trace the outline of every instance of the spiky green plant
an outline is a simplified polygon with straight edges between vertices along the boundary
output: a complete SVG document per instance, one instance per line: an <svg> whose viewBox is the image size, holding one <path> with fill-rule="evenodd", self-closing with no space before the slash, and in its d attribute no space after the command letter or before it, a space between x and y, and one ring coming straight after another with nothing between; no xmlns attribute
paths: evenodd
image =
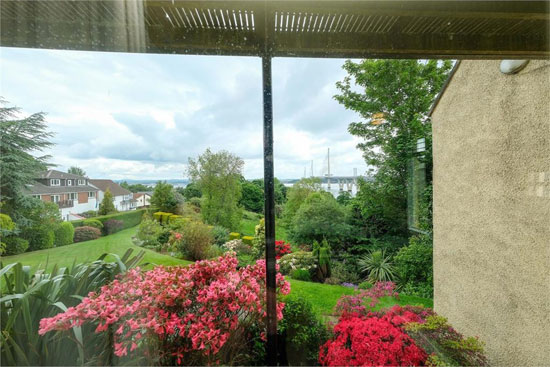
<svg viewBox="0 0 550 367"><path fill-rule="evenodd" d="M358 261L359 268L362 272L367 274L367 278L371 281L393 281L395 277L395 272L394 267L391 261L391 257L385 255L385 251L381 250L375 250L377 251L372 251L362 257Z"/></svg>
<svg viewBox="0 0 550 367"><path fill-rule="evenodd" d="M81 365L88 363L99 365L112 364L111 340L94 332L92 326L74 327L71 333L53 333L40 336L38 332L40 320L47 317L51 317L79 303L89 292L97 290L103 285L113 280L115 276L140 263L146 253L142 251L137 255L131 258L132 250L130 249L121 257L114 254L104 254L96 261L86 264L74 264L70 267L54 267L49 274L40 269L32 275L30 266L25 266L20 263L14 263L4 266L0 264L0 277L1 287L0 302L1 332L0 336L2 365L22 365L42 366L47 365ZM105 262L106 255L114 257L114 262Z"/></svg>
<svg viewBox="0 0 550 367"><path fill-rule="evenodd" d="M316 261L317 265L317 272L316 276L319 281L323 281L331 276L331 250L329 244L325 238L320 244L316 241L313 242L313 255Z"/></svg>

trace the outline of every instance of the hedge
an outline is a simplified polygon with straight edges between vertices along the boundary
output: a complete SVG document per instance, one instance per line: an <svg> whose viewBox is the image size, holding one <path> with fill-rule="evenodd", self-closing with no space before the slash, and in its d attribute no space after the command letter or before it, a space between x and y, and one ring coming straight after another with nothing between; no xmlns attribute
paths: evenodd
<svg viewBox="0 0 550 367"><path fill-rule="evenodd" d="M248 245L252 245L253 243L254 237L250 236L243 236L242 239L243 243Z"/></svg>
<svg viewBox="0 0 550 367"><path fill-rule="evenodd" d="M62 222L54 231L54 246L57 247L68 245L73 243L73 239L75 230L73 226L70 222Z"/></svg>
<svg viewBox="0 0 550 367"><path fill-rule="evenodd" d="M83 221L83 226L88 226L100 229L101 231L103 228L103 223L100 221L96 219L87 219Z"/></svg>
<svg viewBox="0 0 550 367"><path fill-rule="evenodd" d="M123 225L122 229L125 229L133 227L141 223L142 217L147 209L140 209L138 210L130 211L113 214L102 216L95 217L92 219L100 221L103 224L110 219L114 219L122 221ZM87 220L76 220L71 222L75 228L85 226L84 222Z"/></svg>
<svg viewBox="0 0 550 367"><path fill-rule="evenodd" d="M240 239L241 236L240 233L235 232L231 232L230 234L229 232L229 240Z"/></svg>
<svg viewBox="0 0 550 367"><path fill-rule="evenodd" d="M7 256L12 255L17 255L23 253L27 250L29 246L29 242L27 240L17 237L13 236L9 236L2 239L5 243L6 245L5 254L3 254Z"/></svg>

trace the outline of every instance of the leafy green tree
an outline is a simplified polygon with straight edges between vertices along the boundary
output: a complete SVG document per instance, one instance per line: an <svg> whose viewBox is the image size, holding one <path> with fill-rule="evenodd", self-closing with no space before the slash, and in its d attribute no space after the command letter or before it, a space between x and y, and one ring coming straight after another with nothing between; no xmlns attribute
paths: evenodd
<svg viewBox="0 0 550 367"><path fill-rule="evenodd" d="M171 213L175 213L177 211L179 203L176 193L172 185L162 181L158 181L156 185L152 196L150 201L151 205L156 208L160 211Z"/></svg>
<svg viewBox="0 0 550 367"><path fill-rule="evenodd" d="M19 236L29 242L29 250L31 251L50 248L54 246L54 241L55 237L54 233L61 221L61 217L58 205L52 202L45 202L36 199L28 198L28 200L17 201L22 204L17 211L21 219L19 227L20 231Z"/></svg>
<svg viewBox="0 0 550 367"><path fill-rule="evenodd" d="M188 201L193 198L198 198L202 197L202 193L198 184L198 183L194 182L190 182L189 184L184 187L186 188L179 188L182 190L178 190L183 196L187 201Z"/></svg>
<svg viewBox="0 0 550 367"><path fill-rule="evenodd" d="M311 192L296 213L291 223L289 234L291 241L298 244L312 244L314 240L320 242L326 239L336 250L337 246L341 249L350 233L350 227L347 223L348 213L345 207L341 206L330 193Z"/></svg>
<svg viewBox="0 0 550 367"><path fill-rule="evenodd" d="M352 196L350 192L346 191L341 191L337 197L336 199L339 204L343 205L347 205L351 203L352 201Z"/></svg>
<svg viewBox="0 0 550 367"><path fill-rule="evenodd" d="M72 166L68 169L68 173L77 175L82 176L86 176L86 172L81 168L76 166Z"/></svg>
<svg viewBox="0 0 550 367"><path fill-rule="evenodd" d="M295 215L300 207L311 193L321 191L321 180L317 178L304 178L297 182L288 190L287 195L287 200L284 208L283 217L283 222L289 226L292 222Z"/></svg>
<svg viewBox="0 0 550 367"><path fill-rule="evenodd" d="M281 205L282 205L286 202L287 196L287 188L281 181L276 178L274 178L274 193L275 203ZM264 180L262 179L257 179L250 181L250 182L258 186L262 191L263 193L264 187Z"/></svg>
<svg viewBox="0 0 550 367"><path fill-rule="evenodd" d="M5 101L0 97L0 200L3 204L2 211L8 213L17 224L21 216L14 211L19 206L17 202L23 198L26 185L33 183L39 172L46 170L49 166L47 162L49 155L37 156L32 154L44 150L54 145L48 140L54 135L47 131L44 112L36 113L29 116L21 116L21 110L16 107L5 107Z"/></svg>
<svg viewBox="0 0 550 367"><path fill-rule="evenodd" d="M117 212L113 202L113 197L109 189L107 189L102 200L102 201L99 206L98 214L101 215L106 215Z"/></svg>
<svg viewBox="0 0 550 367"><path fill-rule="evenodd" d="M407 165L414 152L418 138L427 138L430 134L431 128L427 114L436 96L443 86L451 67L451 61L426 60L365 60L358 62L346 61L343 67L348 73L344 80L336 84L340 92L335 99L347 108L357 112L363 120L349 124L349 133L364 139L357 147L362 150L367 164L376 168L376 173L373 182L363 182L360 188L363 192L359 194L357 199L361 203L362 213L367 221L372 221L377 231L406 235L407 231L406 209L407 205Z"/></svg>
<svg viewBox="0 0 550 367"><path fill-rule="evenodd" d="M221 151L215 154L208 149L196 159L189 158L188 172L193 182L198 184L202 192L202 197L201 210L203 218L207 223L215 225L220 225L232 230L238 230L242 216L242 211L239 204L242 194L242 190L240 180L244 163L242 159L226 151Z"/></svg>
<svg viewBox="0 0 550 367"><path fill-rule="evenodd" d="M153 187L142 184L136 183L138 184L130 184L129 185L127 181L121 181L120 186L134 193L138 192L142 192L153 191Z"/></svg>
<svg viewBox="0 0 550 367"><path fill-rule="evenodd" d="M242 184L242 197L239 203L247 210L259 213L262 213L264 208L264 193L261 187L253 183L245 180Z"/></svg>

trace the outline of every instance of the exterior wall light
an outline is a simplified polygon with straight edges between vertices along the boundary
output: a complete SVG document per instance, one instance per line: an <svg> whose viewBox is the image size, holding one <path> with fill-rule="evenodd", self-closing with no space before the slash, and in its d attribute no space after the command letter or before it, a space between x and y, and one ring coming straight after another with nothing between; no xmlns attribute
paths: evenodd
<svg viewBox="0 0 550 367"><path fill-rule="evenodd" d="M505 74L515 74L522 70L527 64L528 64L529 60L502 60L500 66L500 71Z"/></svg>
<svg viewBox="0 0 550 367"><path fill-rule="evenodd" d="M376 126L383 124L385 122L384 115L385 117L384 113L380 112L372 115L371 118L370 124Z"/></svg>

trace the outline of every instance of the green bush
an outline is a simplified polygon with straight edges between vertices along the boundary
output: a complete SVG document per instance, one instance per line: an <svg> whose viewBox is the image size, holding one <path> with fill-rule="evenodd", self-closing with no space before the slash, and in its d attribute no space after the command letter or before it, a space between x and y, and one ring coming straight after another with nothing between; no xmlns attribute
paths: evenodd
<svg viewBox="0 0 550 367"><path fill-rule="evenodd" d="M201 222L192 221L185 225L185 229L181 235L181 239L175 242L176 248L183 254L186 259L193 261L207 259L210 255L213 242L212 231L207 225Z"/></svg>
<svg viewBox="0 0 550 367"><path fill-rule="evenodd" d="M73 243L73 239L75 230L73 225L69 222L61 222L54 232L54 243L55 247L65 246Z"/></svg>
<svg viewBox="0 0 550 367"><path fill-rule="evenodd" d="M229 235L229 240L240 239L241 237L240 233L234 232L230 232Z"/></svg>
<svg viewBox="0 0 550 367"><path fill-rule="evenodd" d="M163 232L163 228L159 222L146 215L139 226L139 228L136 237L137 241L136 242L137 245L152 249L159 250L162 243L158 240Z"/></svg>
<svg viewBox="0 0 550 367"><path fill-rule="evenodd" d="M243 243L249 245L253 245L254 237L250 236L243 236L242 239Z"/></svg>
<svg viewBox="0 0 550 367"><path fill-rule="evenodd" d="M121 220L123 223L123 229L127 229L136 226L141 223L142 218L147 209L141 209L137 210L118 213L92 218L99 221L103 224L108 220L112 219ZM87 226L83 223L87 220L79 220L75 221L70 221L76 229L76 227Z"/></svg>
<svg viewBox="0 0 550 367"><path fill-rule="evenodd" d="M431 237L427 235L411 236L409 245L402 248L400 250L394 258L395 264L395 268L399 278L399 284L402 288L403 293L425 297L433 297L433 250Z"/></svg>
<svg viewBox="0 0 550 367"><path fill-rule="evenodd" d="M27 240L17 237L13 236L9 236L2 239L6 245L5 251L5 255L9 256L12 255L17 255L23 253L27 250L29 246L29 242Z"/></svg>
<svg viewBox="0 0 550 367"><path fill-rule="evenodd" d="M212 229L212 234L214 239L214 243L218 246L221 246L226 243L229 239L229 229L228 231L225 227L219 226L214 226Z"/></svg>
<svg viewBox="0 0 550 367"><path fill-rule="evenodd" d="M100 221L96 219L88 219L83 221L83 226L88 226L100 229L101 231L103 228L103 223Z"/></svg>
<svg viewBox="0 0 550 367"><path fill-rule="evenodd" d="M168 225L169 223L169 219L173 214L174 213L163 212L161 215L161 223L164 225Z"/></svg>
<svg viewBox="0 0 550 367"><path fill-rule="evenodd" d="M277 261L280 267L280 272L285 275L289 275L293 270L300 269L308 270L311 274L315 269L315 259L312 252L301 251L297 251L283 256Z"/></svg>
<svg viewBox="0 0 550 367"><path fill-rule="evenodd" d="M99 229L92 227L82 226L84 227L79 227L75 228L74 237L74 241L75 243L87 241L91 240L95 240L101 236L101 233Z"/></svg>
<svg viewBox="0 0 550 367"><path fill-rule="evenodd" d="M44 224L34 227L30 228L23 233L25 233L25 237L29 242L29 251L32 251L52 248L54 245L55 236L54 231L51 227Z"/></svg>
<svg viewBox="0 0 550 367"><path fill-rule="evenodd" d="M15 224L9 216L4 214L0 214L0 255L4 255L7 250L7 245L4 241L8 235L9 236L13 234L16 228Z"/></svg>
<svg viewBox="0 0 550 367"><path fill-rule="evenodd" d="M293 279L305 281L311 281L312 279L310 272L311 271L309 271L305 269L297 269L292 271L291 276Z"/></svg>
<svg viewBox="0 0 550 367"><path fill-rule="evenodd" d="M313 250L312 252L316 262L317 267L315 277L317 281L324 282L324 279L331 277L331 253L330 246L324 238L320 245L317 241L313 241Z"/></svg>
<svg viewBox="0 0 550 367"><path fill-rule="evenodd" d="M201 198L197 197L192 197L194 198L189 199L189 203L194 206L198 208L202 207L201 206L201 202L202 202Z"/></svg>
<svg viewBox="0 0 550 367"><path fill-rule="evenodd" d="M162 214L164 213L160 212L157 212L153 213L153 218L160 223L162 220Z"/></svg>
<svg viewBox="0 0 550 367"><path fill-rule="evenodd" d="M81 216L87 218L92 218L97 216L99 212L92 210L78 214Z"/></svg>
<svg viewBox="0 0 550 367"><path fill-rule="evenodd" d="M343 262L333 262L331 268L331 278L339 279L339 283L345 282L355 284L359 283L361 279L358 273L353 266Z"/></svg>
<svg viewBox="0 0 550 367"><path fill-rule="evenodd" d="M282 356L286 356L288 360L283 365L296 366L313 366L318 365L319 346L324 344L328 339L330 334L326 326L317 317L313 310L311 303L301 297L293 296L289 296L284 299L285 305L283 312L283 318L280 322L278 331L283 351Z"/></svg>

